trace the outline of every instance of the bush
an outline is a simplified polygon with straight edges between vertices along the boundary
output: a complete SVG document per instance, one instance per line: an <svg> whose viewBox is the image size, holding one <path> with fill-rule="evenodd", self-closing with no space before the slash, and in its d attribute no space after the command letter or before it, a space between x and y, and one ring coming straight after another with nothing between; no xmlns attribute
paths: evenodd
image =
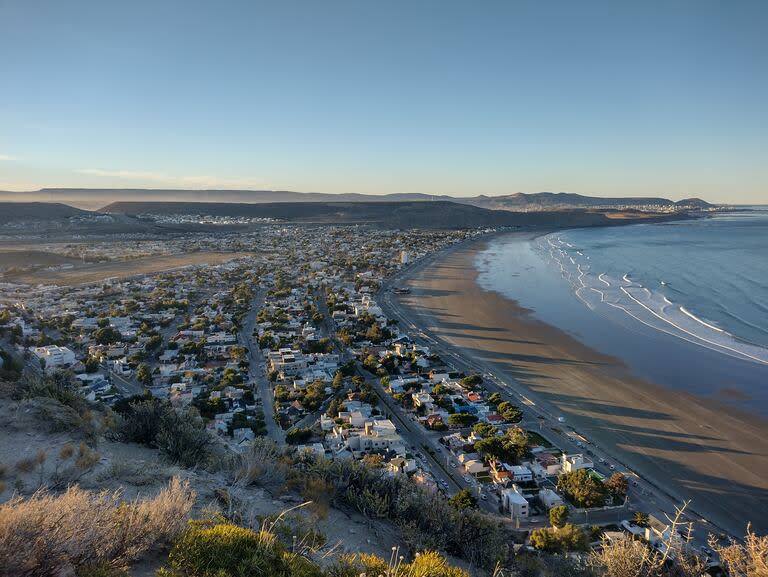
<svg viewBox="0 0 768 577"><path fill-rule="evenodd" d="M119 440L126 442L134 442L159 449L174 462L186 467L191 467L205 463L210 456L210 450L213 440L196 410L192 409L177 411L166 401L152 398L131 403L118 420L115 430L115 434Z"/></svg>
<svg viewBox="0 0 768 577"><path fill-rule="evenodd" d="M457 509L441 496L427 494L408 478L403 476L391 477L379 469L371 469L356 461L334 461L316 458L305 454L295 467L297 477L321 477L333 487L333 502L351 507L369 518L387 518L419 539L410 543L437 545L446 553L460 557L473 564L492 569L498 561L505 562L509 551L509 537L505 530L493 519L474 509Z"/></svg>
<svg viewBox="0 0 768 577"><path fill-rule="evenodd" d="M40 491L28 499L16 497L0 506L0 575L19 577L60 574L68 569L78 571L102 566L123 567L153 546L170 543L183 529L195 497L187 484L175 479L155 497L131 502L122 502L120 492L90 492L73 486L59 496Z"/></svg>
<svg viewBox="0 0 768 577"><path fill-rule="evenodd" d="M469 577L469 573L461 569L450 566L443 556L433 551L425 551L417 554L412 562L405 564L395 549L389 561L383 559L375 555L365 554L342 555L334 566L329 569L328 577L358 577L362 575L374 577L382 576L403 577Z"/></svg>
<svg viewBox="0 0 768 577"><path fill-rule="evenodd" d="M226 522L204 521L193 521L172 548L168 558L168 566L158 572L159 577L317 577L322 577L322 572L317 566L305 559L286 551L275 535L265 530L256 531Z"/></svg>

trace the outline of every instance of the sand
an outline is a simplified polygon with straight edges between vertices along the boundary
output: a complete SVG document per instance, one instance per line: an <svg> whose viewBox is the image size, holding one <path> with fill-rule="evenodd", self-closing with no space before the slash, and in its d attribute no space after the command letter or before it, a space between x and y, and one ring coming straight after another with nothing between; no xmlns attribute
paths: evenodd
<svg viewBox="0 0 768 577"><path fill-rule="evenodd" d="M693 510L735 535L743 535L749 520L758 532L768 532L768 423L756 417L748 416L706 400L664 388L633 377L621 361L592 350L558 329L537 320L514 302L477 286L473 258L486 245L482 242L453 250L414 271L408 281L412 293L399 299L410 311L415 322L426 327L435 337L451 345L470 358L494 369L508 379L514 379L537 405L567 417L567 422L628 466L667 491L675 500L691 499Z"/></svg>

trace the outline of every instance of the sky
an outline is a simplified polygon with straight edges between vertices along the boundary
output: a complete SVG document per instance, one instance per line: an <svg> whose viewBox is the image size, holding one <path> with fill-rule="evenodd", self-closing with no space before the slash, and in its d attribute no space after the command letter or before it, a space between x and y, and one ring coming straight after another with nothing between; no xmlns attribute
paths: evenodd
<svg viewBox="0 0 768 577"><path fill-rule="evenodd" d="M268 189L365 193L418 192L464 196L563 190L601 196L700 196L713 202L768 203L768 7L765 0L522 1L374 0L240 0L132 0L128 3L99 0L0 0L0 190L35 190L42 187Z"/></svg>

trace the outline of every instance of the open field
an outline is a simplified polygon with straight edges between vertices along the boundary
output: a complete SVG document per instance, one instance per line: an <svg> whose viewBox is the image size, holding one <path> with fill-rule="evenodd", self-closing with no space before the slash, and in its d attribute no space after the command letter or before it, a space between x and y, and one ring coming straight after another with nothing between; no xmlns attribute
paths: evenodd
<svg viewBox="0 0 768 577"><path fill-rule="evenodd" d="M69 270L51 271L40 270L7 275L4 281L34 285L39 284L50 284L62 286L71 286L102 281L109 278L125 278L139 275L156 273L180 268L192 265L208 264L212 265L251 255L250 253L236 252L194 252L182 254L144 257L130 260L81 265Z"/></svg>

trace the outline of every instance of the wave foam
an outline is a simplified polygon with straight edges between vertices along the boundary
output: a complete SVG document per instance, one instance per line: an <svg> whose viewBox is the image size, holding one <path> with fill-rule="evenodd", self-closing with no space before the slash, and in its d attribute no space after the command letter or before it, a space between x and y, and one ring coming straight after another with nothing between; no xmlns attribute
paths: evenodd
<svg viewBox="0 0 768 577"><path fill-rule="evenodd" d="M619 310L647 327L727 355L753 362L768 364L768 349L739 339L717 326L698 317L682 306L674 302L659 292L654 291L631 279L628 272L620 279L614 279L604 272L597 275L591 274L589 266L577 260L562 247L569 245L557 236L549 235L538 245L559 268L564 279L572 286L577 297L591 309Z"/></svg>

